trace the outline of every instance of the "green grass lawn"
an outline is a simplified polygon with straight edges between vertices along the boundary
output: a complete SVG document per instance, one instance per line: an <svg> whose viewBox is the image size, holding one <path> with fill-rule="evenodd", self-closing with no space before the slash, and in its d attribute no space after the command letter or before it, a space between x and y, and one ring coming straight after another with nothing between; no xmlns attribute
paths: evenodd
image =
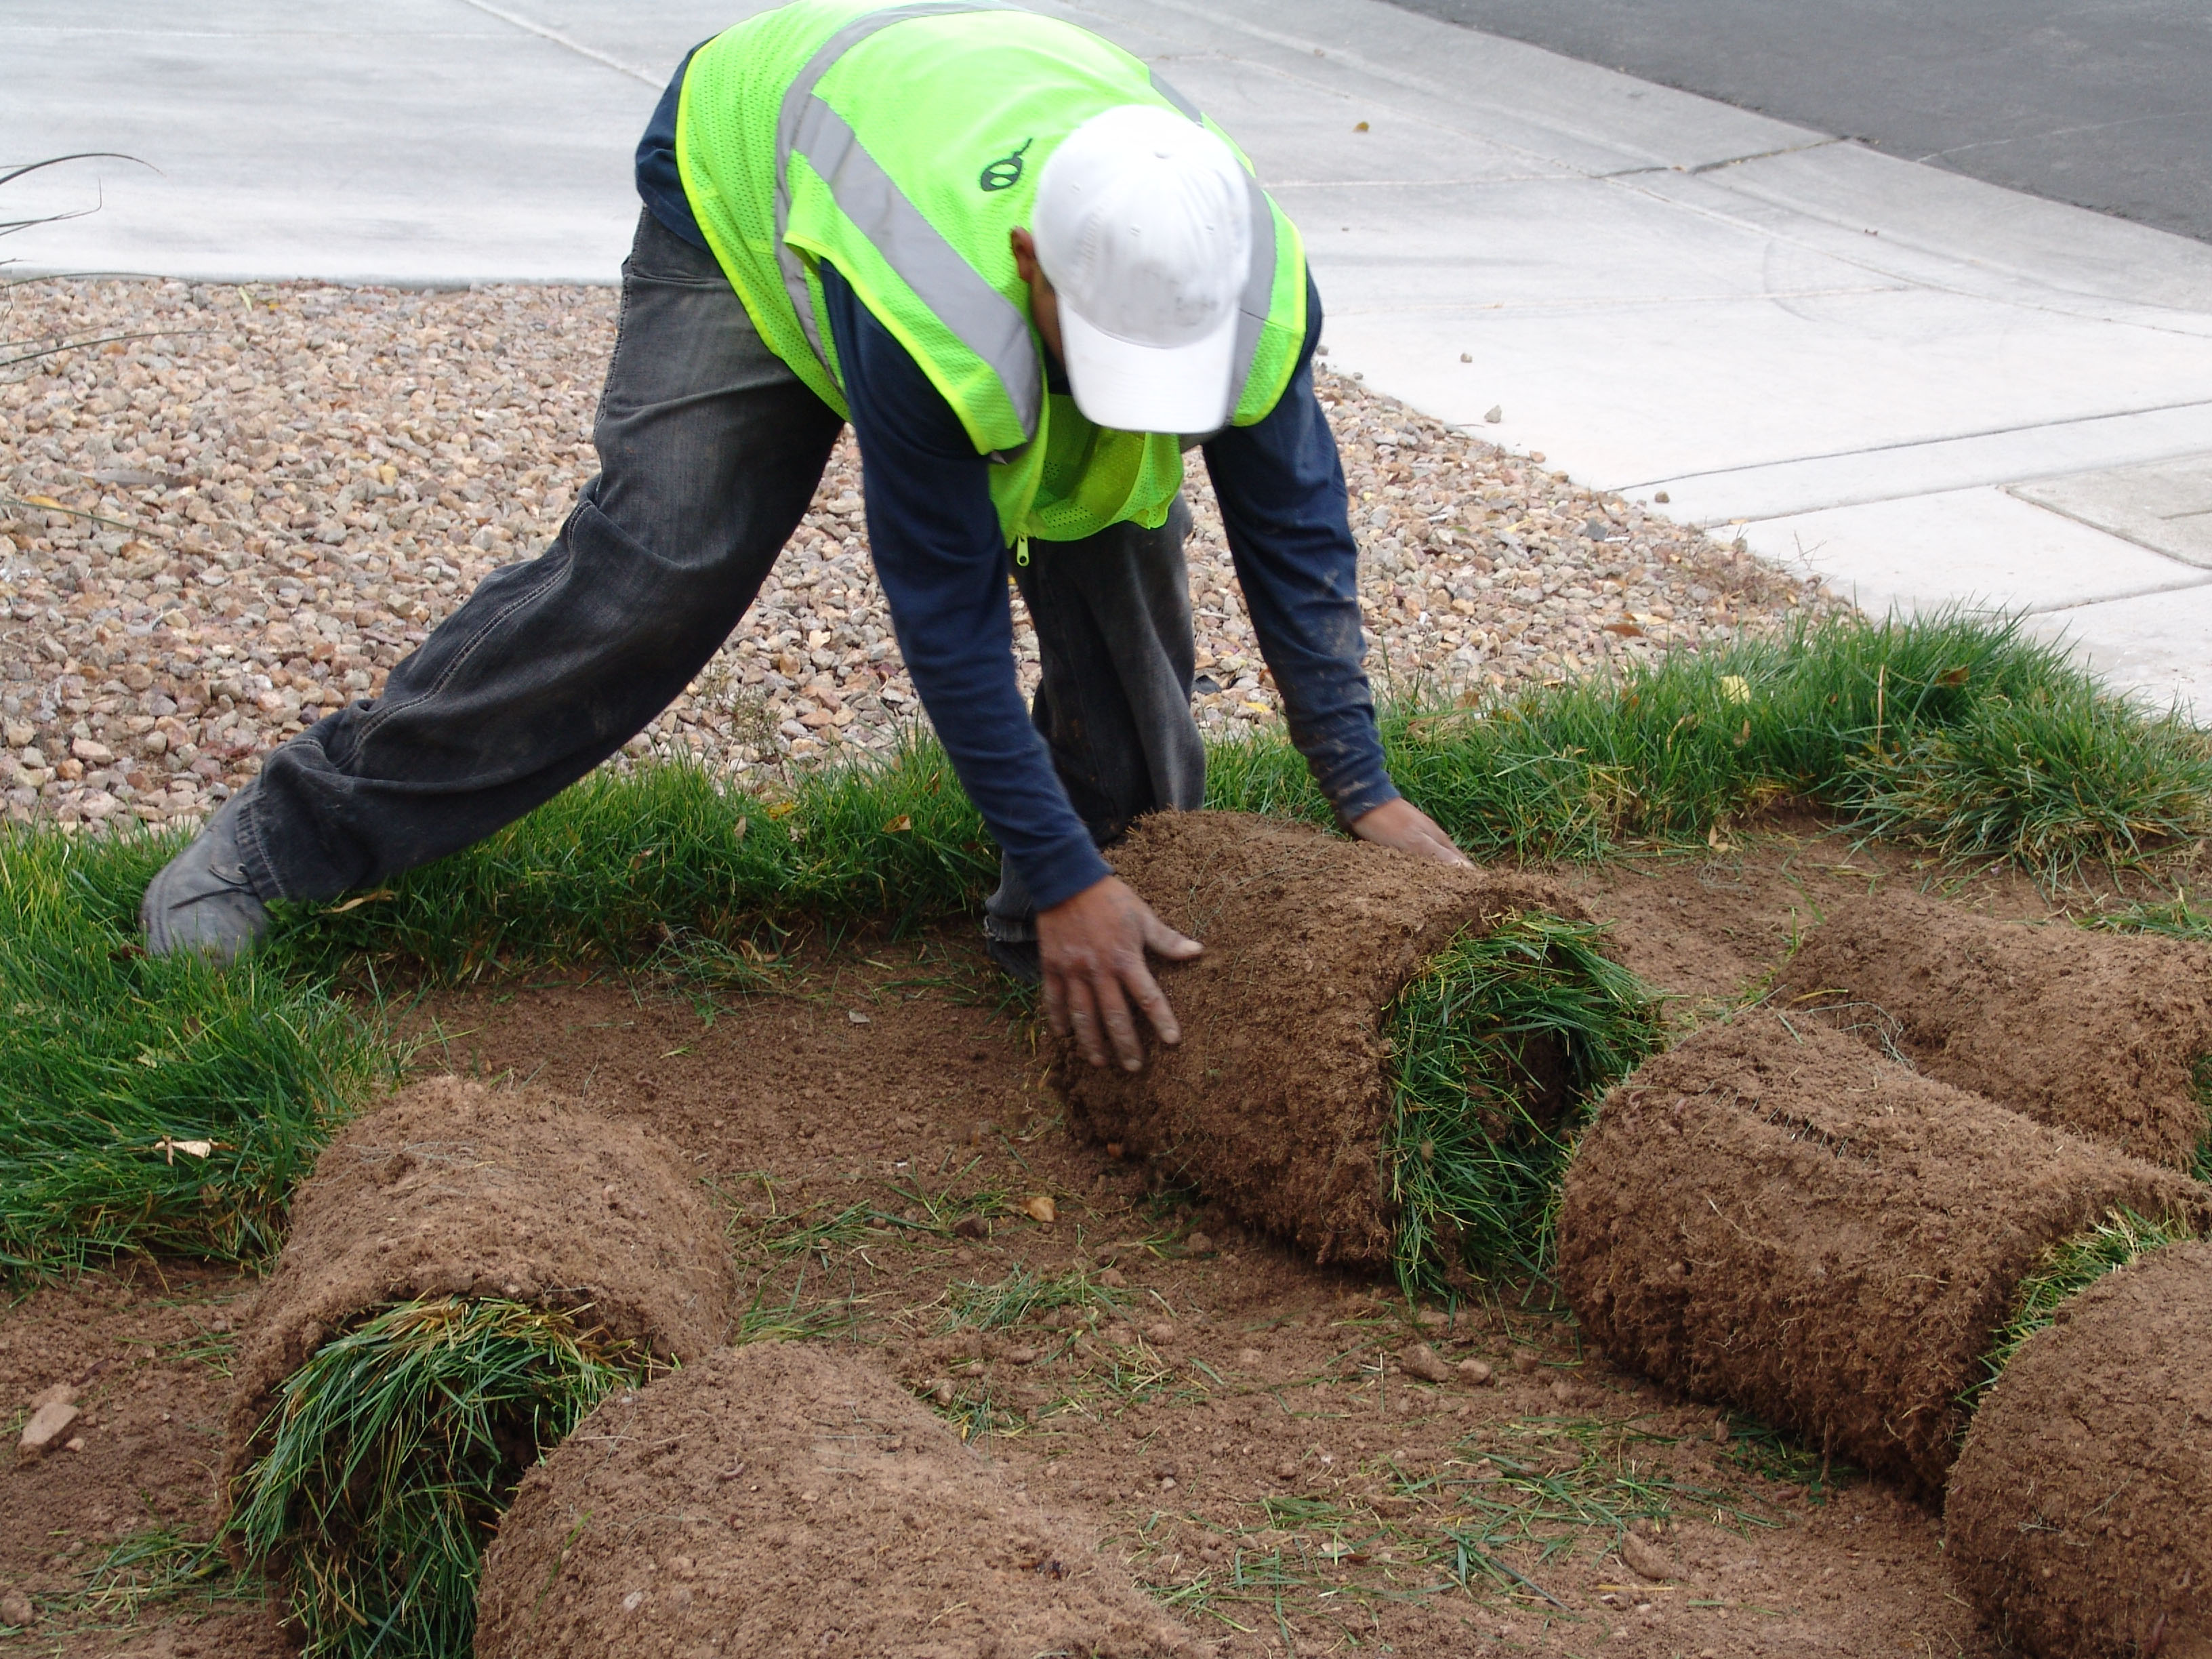
<svg viewBox="0 0 2212 1659"><path fill-rule="evenodd" d="M744 793L687 766L599 774L478 847L334 906L287 908L263 950L229 974L143 957L134 914L145 880L176 843L158 835L80 840L48 829L0 836L0 882L9 918L0 946L0 1269L46 1274L120 1249L154 1249L228 1261L260 1255L276 1240L287 1193L340 1120L392 1077L398 1063L378 1012L394 984L444 983L592 961L745 985L796 932L897 931L973 909L995 875L996 853L938 748L918 741L884 763L805 773L781 796ZM1383 721L1393 772L1403 789L1481 860L1599 860L1620 841L1685 842L1785 800L1960 861L2010 861L2056 885L2092 865L2135 866L2191 846L2212 830L2212 738L2185 723L2105 693L2059 653L2002 623L1944 617L1903 623L1834 623L1465 708L1407 703ZM1287 742L1273 736L1218 746L1211 755L1210 805L1327 821L1327 810ZM2145 908L2143 925L2186 933L2202 921L2185 906Z"/></svg>

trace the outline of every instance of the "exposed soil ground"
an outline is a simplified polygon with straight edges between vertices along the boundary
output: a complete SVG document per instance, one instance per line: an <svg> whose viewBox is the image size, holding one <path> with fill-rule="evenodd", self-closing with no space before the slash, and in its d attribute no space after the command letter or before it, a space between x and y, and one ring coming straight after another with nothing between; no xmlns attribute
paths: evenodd
<svg viewBox="0 0 2212 1659"><path fill-rule="evenodd" d="M1027 1017L960 930L802 954L781 994L745 998L571 975L425 996L404 1015L421 1070L532 1083L659 1132L696 1162L731 1206L750 1328L871 1346L1004 1474L1138 1576L1223 1656L1382 1649L1407 1655L1995 1655L1999 1650L1948 1579L1934 1511L1707 1407L1690 1405L1584 1352L1570 1318L1529 1297L1415 1314L1374 1278L1320 1267L1068 1133ZM211 1524L230 1338L257 1290L254 1279L137 1263L28 1295L0 1319L0 1396L15 1425L51 1384L82 1378L82 1446L26 1464L0 1449L0 1593L31 1596L39 1626L0 1651L274 1656L283 1646L264 1608L203 1591L143 1607L86 1602L87 1571L115 1543L161 1526L204 1538ZM1594 915L1613 919L1622 958L1694 1011L1771 976L1796 935L1839 895L1923 878L1904 857L1797 828L1697 858L1634 858L1566 878ZM1489 1384L1423 1382L1395 1365L1414 1341L1493 1369ZM2046 914L2025 883L1987 881L1960 899L1999 916ZM1624 1546L1616 1522L1655 1534Z"/></svg>

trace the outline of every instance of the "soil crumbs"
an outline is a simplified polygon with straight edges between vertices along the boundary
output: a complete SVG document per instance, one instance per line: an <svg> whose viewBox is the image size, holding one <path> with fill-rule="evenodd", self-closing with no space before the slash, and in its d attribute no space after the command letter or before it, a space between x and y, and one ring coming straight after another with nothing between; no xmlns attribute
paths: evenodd
<svg viewBox="0 0 2212 1659"><path fill-rule="evenodd" d="M419 1070L535 1085L659 1132L692 1159L727 1206L747 1299L741 1330L868 1347L1015 1486L1091 1536L1220 1658L1369 1650L1409 1655L1996 1655L1945 1573L1936 1514L1772 1435L1610 1368L1540 1296L1414 1311L1376 1279L1319 1268L1066 1132L1027 1014L960 930L896 944L868 943L796 962L781 994L727 997L605 979L523 982L425 997L411 1018ZM0 1607L35 1621L0 1638L4 1652L260 1657L289 1650L267 1604L179 1542L209 1535L232 1337L258 1288L254 1278L137 1261L24 1296L0 1321L0 1397L10 1416L0 1481ZM1796 933L1840 894L1921 881L1905 858L1796 826L1698 859L1633 859L1567 877L1633 968L1678 997L1684 1018L1771 979ZM40 1459L15 1449L34 1401L58 1383L74 1387L82 1416ZM1990 881L1966 896L1992 915L2046 915L2027 884ZM1454 1380L1428 1383L1418 1343L1441 1358Z"/></svg>

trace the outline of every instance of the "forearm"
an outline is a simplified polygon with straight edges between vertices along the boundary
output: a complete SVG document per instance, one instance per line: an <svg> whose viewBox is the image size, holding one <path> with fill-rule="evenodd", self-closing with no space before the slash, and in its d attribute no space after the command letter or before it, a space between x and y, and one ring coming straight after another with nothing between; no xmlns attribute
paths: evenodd
<svg viewBox="0 0 2212 1659"><path fill-rule="evenodd" d="M878 537L876 557L906 665L962 786L1042 909L1058 903L1109 874L1053 769L1048 750L1029 720L1014 672L1010 618L1003 577L957 597L942 580L920 586Z"/></svg>
<svg viewBox="0 0 2212 1659"><path fill-rule="evenodd" d="M1283 702L1289 732L1322 790L1346 823L1398 797L1384 765L1372 695L1363 665L1364 646L1357 591L1357 547L1349 527L1346 488L1335 444L1312 387L1310 356L1321 324L1318 295L1309 294L1312 318L1306 352L1276 409L1254 427L1226 430L1206 446L1206 454L1249 615Z"/></svg>
<svg viewBox="0 0 2212 1659"><path fill-rule="evenodd" d="M1006 560L984 459L974 452L952 411L896 340L862 307L835 268L824 264L821 273L854 425L862 452L872 549L905 664L965 792L1041 906L1053 906L1109 873L1053 769L1048 751L1030 720L1016 680Z"/></svg>

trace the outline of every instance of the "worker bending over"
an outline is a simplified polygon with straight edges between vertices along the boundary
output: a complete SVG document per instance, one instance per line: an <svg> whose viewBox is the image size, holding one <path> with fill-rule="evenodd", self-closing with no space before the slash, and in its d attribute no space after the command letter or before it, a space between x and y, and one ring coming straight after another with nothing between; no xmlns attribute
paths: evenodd
<svg viewBox="0 0 2212 1659"><path fill-rule="evenodd" d="M583 777L673 701L735 628L806 508L843 422L854 425L863 461L870 546L906 665L954 768L1004 854L984 928L995 958L1044 986L1048 1019L1095 1063L1142 1064L1133 1003L1168 1043L1179 1033L1145 957L1198 954L1111 873L1098 852L1141 813L1200 805L1205 758L1190 704L1194 657L1184 556L1183 453L1202 451L1252 622L1297 748L1352 834L1451 864L1465 860L1388 778L1366 678L1344 475L1310 377L1322 315L1297 233L1216 127L1139 60L1075 26L993 3L796 0L704 42L679 69L637 151L641 213L593 436L601 467L542 556L497 569L391 674L382 696L343 707L283 745L149 887L142 912L150 950L234 957L267 927L266 901L327 899L470 846ZM1037 630L1042 682L1026 711L1017 683L1006 579L1011 570Z"/></svg>

